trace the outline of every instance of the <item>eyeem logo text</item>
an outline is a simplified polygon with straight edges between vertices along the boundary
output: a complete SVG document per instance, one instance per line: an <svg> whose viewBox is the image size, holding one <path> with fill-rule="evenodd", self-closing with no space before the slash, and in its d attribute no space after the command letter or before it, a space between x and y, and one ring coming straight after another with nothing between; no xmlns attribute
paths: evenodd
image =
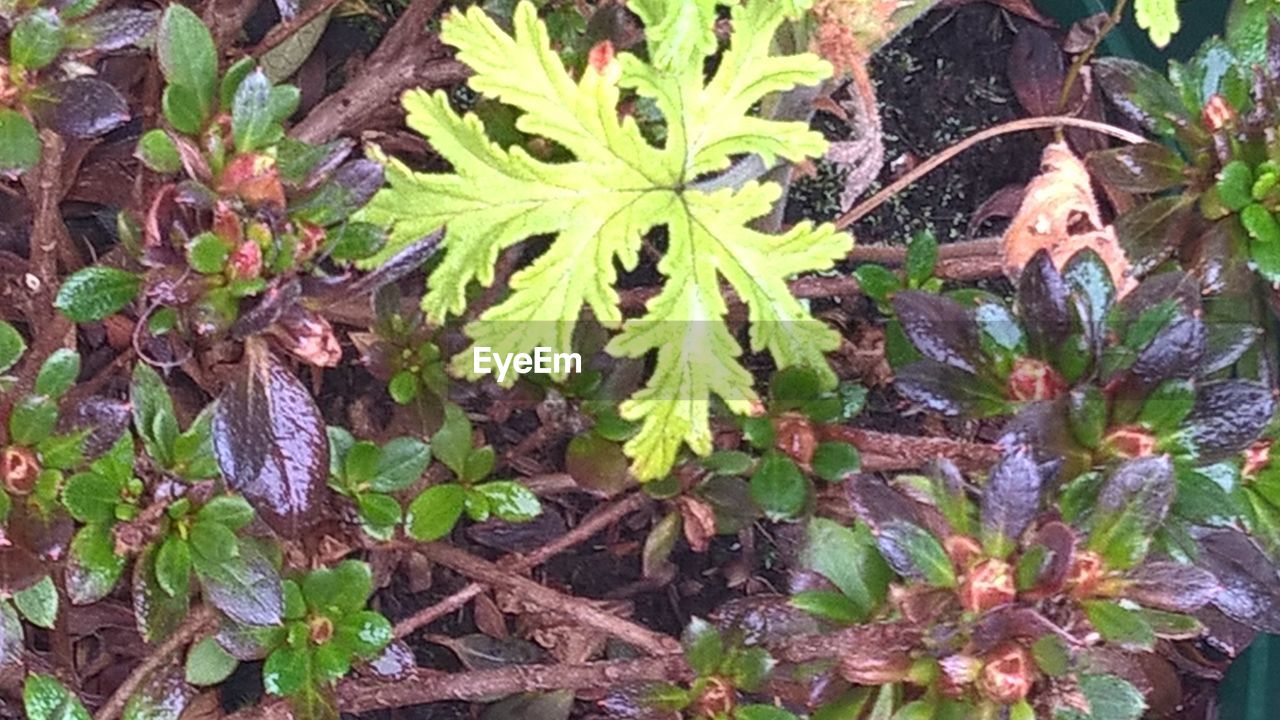
<svg viewBox="0 0 1280 720"><path fill-rule="evenodd" d="M478 375L496 373L496 380L503 383L512 370L517 376L530 373L561 374L581 373L581 356L577 353L559 353L548 347L535 347L533 353L496 353L488 346L476 346L473 355L473 374Z"/></svg>

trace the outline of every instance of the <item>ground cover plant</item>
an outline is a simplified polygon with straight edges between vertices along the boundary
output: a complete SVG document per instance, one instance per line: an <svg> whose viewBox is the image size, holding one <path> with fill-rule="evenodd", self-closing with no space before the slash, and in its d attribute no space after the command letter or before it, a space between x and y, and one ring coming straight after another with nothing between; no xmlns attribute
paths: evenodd
<svg viewBox="0 0 1280 720"><path fill-rule="evenodd" d="M1128 12L1159 47L1182 31L1176 3L1148 0L1063 27L1024 1L901 3L864 0L521 0L384 2L212 0L205 4L0 2L0 545L0 718L85 719L417 717L894 720L1198 720L1218 717L1216 686L1258 633L1280 633L1280 467L1274 462L1280 215L1280 6L1261 0L1224 5L1225 32L1164 71L1098 51ZM933 37L953 37L971 75L998 60L1000 76L966 77L957 96L944 57L920 64ZM1035 151L1013 189L991 179L1021 159L1004 149L973 163L960 154L1017 138ZM948 171L983 197L939 193L939 212L911 190ZM955 114L918 112L941 101Z"/></svg>

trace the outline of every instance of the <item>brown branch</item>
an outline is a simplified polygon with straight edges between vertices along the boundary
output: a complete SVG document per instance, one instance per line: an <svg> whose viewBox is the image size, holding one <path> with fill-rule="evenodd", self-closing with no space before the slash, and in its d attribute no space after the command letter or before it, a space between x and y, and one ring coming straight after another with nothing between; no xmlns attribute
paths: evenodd
<svg viewBox="0 0 1280 720"><path fill-rule="evenodd" d="M510 591L524 600L632 645L652 655L663 655L681 652L680 644L674 639L599 609L594 603L556 591L447 544L428 543L417 546L420 552L431 561L448 567L474 580Z"/></svg>
<svg viewBox="0 0 1280 720"><path fill-rule="evenodd" d="M230 47L242 31L250 16L259 4L259 0L207 0L202 13L202 20L210 30L219 51L223 51Z"/></svg>
<svg viewBox="0 0 1280 720"><path fill-rule="evenodd" d="M282 44L295 34L314 20L336 7L343 0L316 0L296 16L293 20L280 23L273 27L259 43L249 51L249 55L259 59L266 53Z"/></svg>
<svg viewBox="0 0 1280 720"><path fill-rule="evenodd" d="M556 555L586 540L613 525L627 515L644 507L652 501L644 492L635 492L591 514L572 530L526 556L511 555L499 563L512 573L526 572L546 562ZM462 607L485 590L486 584L473 582L461 590L399 622L394 629L396 638L401 638Z"/></svg>
<svg viewBox="0 0 1280 720"><path fill-rule="evenodd" d="M94 720L114 720L120 715L129 699L138 688L147 680L149 675L166 662L174 654L190 643L198 640L210 629L217 615L209 606L201 606L191 613L176 631L137 666L129 676L116 690L94 716Z"/></svg>
<svg viewBox="0 0 1280 720"><path fill-rule="evenodd" d="M943 438L912 436L868 430L839 425L819 426L818 433L820 440L845 442L857 448L862 456L862 468L867 471L885 471L918 469L941 457L953 460L962 470L977 471L988 469L999 457L999 449L993 445Z"/></svg>
<svg viewBox="0 0 1280 720"><path fill-rule="evenodd" d="M425 34L425 28L441 4L442 0L414 0L392 28L355 77L349 78L345 86L322 101L290 132L295 138L314 143L326 142L345 131L352 132L367 117L398 103L399 96L407 89L415 87L430 89L449 86L465 80L471 74L467 67L447 57L447 49L437 36Z"/></svg>
<svg viewBox="0 0 1280 720"><path fill-rule="evenodd" d="M479 702L527 691L587 690L608 689L623 685L662 682L680 682L692 679L692 672L682 656L671 655L666 657L566 665L527 665L453 673L448 673L418 668L408 678L388 679L348 679L340 683L337 690L338 704L343 712L356 713L446 701ZM241 710L229 716L227 720L288 720L291 716L285 702L279 700Z"/></svg>

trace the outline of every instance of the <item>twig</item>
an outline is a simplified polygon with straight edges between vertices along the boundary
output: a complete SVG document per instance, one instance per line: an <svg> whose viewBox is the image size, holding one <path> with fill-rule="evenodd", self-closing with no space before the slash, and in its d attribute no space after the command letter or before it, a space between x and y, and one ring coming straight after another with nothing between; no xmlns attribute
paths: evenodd
<svg viewBox="0 0 1280 720"><path fill-rule="evenodd" d="M933 156L840 217L835 222L836 228L845 229L877 208L890 198L925 175L973 146L999 136L1032 130L1066 126L1080 128L1105 134L1133 144L1145 142L1145 138L1140 135L1106 123L1068 116L1048 116L1019 119L988 128L954 144Z"/></svg>
<svg viewBox="0 0 1280 720"><path fill-rule="evenodd" d="M407 677L392 679L352 679L341 682L337 688L338 705L343 712L356 713L446 701L477 702L528 691L586 690L607 689L623 685L662 682L679 682L691 679L692 672L681 655L670 655L665 657L568 665L518 665L496 669L448 673L418 668ZM241 710L229 716L226 720L286 720L291 717L286 702L275 701Z"/></svg>
<svg viewBox="0 0 1280 720"><path fill-rule="evenodd" d="M908 470L921 468L939 457L945 457L953 461L962 469L970 471L988 469L999 457L999 449L992 445L942 438L912 436L868 430L838 425L826 425L819 428L818 433L821 440L845 442L856 447L863 456L862 467L868 471Z"/></svg>
<svg viewBox="0 0 1280 720"><path fill-rule="evenodd" d="M447 50L438 37L425 35L425 28L443 0L414 0L370 56L360 72L340 89L320 102L290 133L294 138L314 143L325 142L345 131L353 132L365 116L395 105L401 93L412 87L433 88L445 87L465 80L471 73L466 66L447 57Z"/></svg>
<svg viewBox="0 0 1280 720"><path fill-rule="evenodd" d="M260 58L265 54L283 43L314 20L337 6L343 0L317 0L290 21L280 23L273 27L259 43L249 51L250 55L256 58Z"/></svg>
<svg viewBox="0 0 1280 720"><path fill-rule="evenodd" d="M618 522L624 517L646 506L652 500L643 492L635 492L589 515L575 528L532 553L524 556L512 555L499 563L512 573L526 572L546 562L556 555L588 539ZM401 638L457 610L485 590L485 584L472 582L461 590L397 623L394 629L395 637Z"/></svg>
<svg viewBox="0 0 1280 720"><path fill-rule="evenodd" d="M183 647L203 636L213 623L217 613L211 608L202 605L189 615L182 625L135 668L129 676L116 690L94 716L94 720L114 720L120 715L129 699L148 677L152 673Z"/></svg>
<svg viewBox="0 0 1280 720"><path fill-rule="evenodd" d="M1087 47L1075 58L1066 75L1063 84L1058 103L1058 112L1064 112L1068 103L1073 87L1086 63L1091 59L1102 42L1119 23L1123 20L1123 16L1128 0L1116 0L1115 4L1105 23L1094 36Z"/></svg>
<svg viewBox="0 0 1280 720"><path fill-rule="evenodd" d="M522 599L628 643L652 655L658 656L682 652L680 644L674 639L602 610L591 602L556 591L447 544L427 543L418 546L419 551L430 560L450 568L477 581L511 591Z"/></svg>

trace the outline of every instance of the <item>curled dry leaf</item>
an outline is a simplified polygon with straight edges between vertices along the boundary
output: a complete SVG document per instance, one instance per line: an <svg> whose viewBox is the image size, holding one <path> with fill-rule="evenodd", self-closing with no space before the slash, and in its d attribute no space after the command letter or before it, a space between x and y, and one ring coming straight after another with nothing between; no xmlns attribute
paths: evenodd
<svg viewBox="0 0 1280 720"><path fill-rule="evenodd" d="M1063 142L1047 145L1043 153L1040 174L1028 184L1021 207L1003 237L1002 251L1006 273L1015 278L1038 250L1047 250L1059 270L1079 250L1092 249L1103 259L1121 296L1133 289L1138 283L1129 274L1131 265L1119 244L1113 227L1103 222L1097 200L1092 190L1089 175L1083 163Z"/></svg>

